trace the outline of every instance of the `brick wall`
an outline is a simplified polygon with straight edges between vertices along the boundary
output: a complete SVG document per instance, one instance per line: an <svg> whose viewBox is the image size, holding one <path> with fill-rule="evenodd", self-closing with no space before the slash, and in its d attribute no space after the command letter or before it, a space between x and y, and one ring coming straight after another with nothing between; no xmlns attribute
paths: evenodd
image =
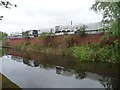
<svg viewBox="0 0 120 90"><path fill-rule="evenodd" d="M91 35L88 35L80 37L79 35L73 35L71 42L72 46L75 45L83 45L91 43L95 43L96 44L100 42L100 38L104 35L102 34L95 34Z"/></svg>
<svg viewBox="0 0 120 90"><path fill-rule="evenodd" d="M28 44L28 41L31 45L32 44L43 46L50 47L48 46L56 48L61 47L66 47L67 45L67 43L63 35L58 35L60 36L54 36L43 38L38 37L34 38L23 38L9 39L8 41L8 45L12 45L13 46L23 42L27 42ZM100 38L104 35L102 34L90 34L92 35L81 36L81 37L78 35L71 35L72 39L71 40L71 46L76 45L76 46L79 45L84 45L90 43L99 43L100 42Z"/></svg>

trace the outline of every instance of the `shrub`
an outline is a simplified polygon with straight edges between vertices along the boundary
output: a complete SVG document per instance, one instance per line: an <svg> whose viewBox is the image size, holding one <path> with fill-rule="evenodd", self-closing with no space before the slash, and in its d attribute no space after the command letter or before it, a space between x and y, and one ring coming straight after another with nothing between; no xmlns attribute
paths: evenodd
<svg viewBox="0 0 120 90"><path fill-rule="evenodd" d="M97 50L97 54L99 58L100 61L115 62L119 61L118 60L118 58L119 54L118 56L119 53L117 49L118 48L116 48L111 45L112 46L103 47L105 48L100 48Z"/></svg>
<svg viewBox="0 0 120 90"><path fill-rule="evenodd" d="M70 46L72 38L73 37L69 35L65 35L64 38L68 45L68 48Z"/></svg>
<svg viewBox="0 0 120 90"><path fill-rule="evenodd" d="M38 37L46 38L51 36L53 34L51 33L44 32L41 34L42 35Z"/></svg>
<svg viewBox="0 0 120 90"><path fill-rule="evenodd" d="M91 51L90 47L86 46L82 46L80 47L74 47L73 50L73 55L79 59L79 60L83 61L87 61L91 60L92 50Z"/></svg>

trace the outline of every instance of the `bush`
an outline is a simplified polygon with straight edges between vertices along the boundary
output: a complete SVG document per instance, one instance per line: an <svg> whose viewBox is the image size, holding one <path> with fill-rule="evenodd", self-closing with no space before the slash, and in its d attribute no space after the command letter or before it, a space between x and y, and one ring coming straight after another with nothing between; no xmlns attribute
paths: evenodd
<svg viewBox="0 0 120 90"><path fill-rule="evenodd" d="M71 43L72 37L71 35L64 35L64 38L68 45L68 47L69 47Z"/></svg>
<svg viewBox="0 0 120 90"><path fill-rule="evenodd" d="M30 44L31 43L24 42L20 43L15 46L17 49L21 49L22 50L26 48L27 48L28 44L29 46Z"/></svg>
<svg viewBox="0 0 120 90"><path fill-rule="evenodd" d="M116 48L111 45L112 46L108 46L103 48L99 48L99 50L97 50L97 54L99 57L100 62L101 61L114 62L118 62L118 58L119 54L118 56L119 53L117 49L118 48Z"/></svg>
<svg viewBox="0 0 120 90"><path fill-rule="evenodd" d="M92 49L91 51L90 47L86 46L82 46L80 47L74 47L73 50L73 55L79 59L79 60L84 61L88 61L92 59L91 57L92 55Z"/></svg>
<svg viewBox="0 0 120 90"><path fill-rule="evenodd" d="M46 38L51 36L53 34L51 33L44 32L41 34L42 35L38 37Z"/></svg>
<svg viewBox="0 0 120 90"><path fill-rule="evenodd" d="M65 55L70 55L71 54L77 58L81 61L94 61L92 60L97 61L114 62L112 63L117 62L119 61L119 57L118 59L119 55L119 53L117 48L112 45L111 46L107 46L103 48L101 48L96 44L89 44L91 45L83 46L75 47L71 47L64 51Z"/></svg>
<svg viewBox="0 0 120 90"><path fill-rule="evenodd" d="M110 54L108 50L104 48L100 48L97 52L97 56L98 56L100 61L104 61L109 60L109 56L108 55Z"/></svg>

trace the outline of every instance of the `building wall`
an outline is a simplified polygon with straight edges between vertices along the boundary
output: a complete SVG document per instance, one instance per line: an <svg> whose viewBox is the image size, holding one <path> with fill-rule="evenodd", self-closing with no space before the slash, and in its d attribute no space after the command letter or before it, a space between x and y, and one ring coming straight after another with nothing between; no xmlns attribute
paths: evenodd
<svg viewBox="0 0 120 90"><path fill-rule="evenodd" d="M74 45L81 45L92 44L92 43L96 44L100 42L100 38L104 35L102 34L88 34L88 35L80 37L79 35L73 35L71 42L72 47Z"/></svg>
<svg viewBox="0 0 120 90"><path fill-rule="evenodd" d="M8 41L8 45L15 46L13 45L17 45L24 42L37 45L42 46L49 47L58 48L67 47L67 43L64 37L64 35L59 35L57 36L52 36L44 38L37 37L35 38L20 38L14 39L16 38L10 39ZM84 36L80 37L79 35L71 35L72 39L71 40L70 46L74 46L83 45L91 43L99 43L100 42L100 38L104 35L102 34L92 34Z"/></svg>
<svg viewBox="0 0 120 90"><path fill-rule="evenodd" d="M8 39L7 44L11 46L15 46L19 44L24 42L29 43L31 39L34 39L32 38L27 39L29 38L10 38L12 39Z"/></svg>

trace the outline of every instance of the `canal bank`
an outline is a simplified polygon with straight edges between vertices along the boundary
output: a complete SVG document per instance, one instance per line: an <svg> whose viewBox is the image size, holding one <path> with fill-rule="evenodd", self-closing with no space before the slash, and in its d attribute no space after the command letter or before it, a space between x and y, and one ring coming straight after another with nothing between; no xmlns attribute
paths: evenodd
<svg viewBox="0 0 120 90"><path fill-rule="evenodd" d="M117 38L113 36L109 36L109 37L101 33L102 34L97 34L81 36L77 35L69 35L51 36L41 36L34 38L11 38L7 41L6 42L6 46L11 47L15 49L21 50L21 51L42 53L49 54L57 55L68 56L72 56L76 58L80 61L102 61L106 62L117 63L119 62L118 57L117 40Z"/></svg>
<svg viewBox="0 0 120 90"><path fill-rule="evenodd" d="M69 57L65 57L54 55L40 54L34 53L29 54L29 53L17 51L12 49L7 49L5 52L7 53L2 57L3 69L3 74L18 85L23 88L112 88L110 89L119 87L118 86L119 81L118 78L118 68L116 64L109 63L93 62L76 62L73 58Z"/></svg>
<svg viewBox="0 0 120 90"><path fill-rule="evenodd" d="M64 56L62 57L67 56L74 57L76 60L81 61L86 61L101 62L116 63L118 63L119 62L118 57L119 56L117 47L113 45L107 45L101 48L99 44L90 44L82 46L75 46L64 48L55 48L47 47L43 47L36 45L28 45L24 46L23 43L21 46L21 44L15 47L14 48L14 49L22 52L31 53L35 53L35 52L39 54L42 53L46 54L59 55Z"/></svg>
<svg viewBox="0 0 120 90"><path fill-rule="evenodd" d="M23 90L19 88L21 87L18 86L6 77L4 75L0 74L0 83L2 87L2 89L9 89L13 88L19 90Z"/></svg>

